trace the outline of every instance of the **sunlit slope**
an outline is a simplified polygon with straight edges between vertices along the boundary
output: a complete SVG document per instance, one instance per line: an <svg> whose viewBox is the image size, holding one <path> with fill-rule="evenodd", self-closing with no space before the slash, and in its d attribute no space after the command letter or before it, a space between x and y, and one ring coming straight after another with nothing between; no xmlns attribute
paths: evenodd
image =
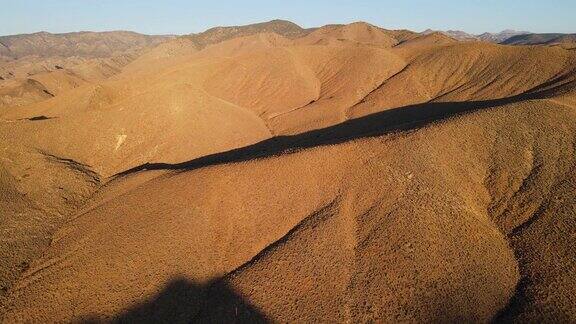
<svg viewBox="0 0 576 324"><path fill-rule="evenodd" d="M8 322L20 320L36 322L105 319L183 322L269 319L276 321L425 321L556 320L574 321L573 274L576 270L570 239L575 232L574 166L576 123L576 52L557 47L515 47L475 42L461 43L440 34L421 35L407 31L389 31L366 24L334 25L307 31L279 21L270 26L286 28L281 34L253 29L216 29L201 37L202 45L194 38L178 38L150 50L123 68L110 65L110 74L78 64L79 73L70 68L0 81L15 86L4 92L26 100L0 108L0 198L2 247L0 306L6 304ZM85 77L88 71L96 71L94 78Z"/></svg>
<svg viewBox="0 0 576 324"><path fill-rule="evenodd" d="M47 101L10 111L2 117L8 120L15 120L37 116L45 116L51 119L33 122L25 120L19 122L18 132L26 134L25 138L35 146L58 156L65 156L89 165L102 174L113 174L146 162L157 161L181 161L207 154L249 144L269 136L269 132L264 123L251 111L210 95L203 88L204 80L217 71L221 64L208 61L198 62L194 61L165 71L159 75L149 74L144 78L120 77L99 84L86 86L66 93Z"/></svg>
<svg viewBox="0 0 576 324"><path fill-rule="evenodd" d="M416 38L405 42L393 50L355 44L332 46L315 45L311 46L292 45L294 41L272 34L262 34L227 41L204 49L170 58L157 58L162 64L136 64L111 80L84 87L40 103L6 111L1 118L8 120L45 116L58 118L41 124L26 125L46 135L64 130L73 134L62 139L70 144L54 146L40 142L39 146L58 155L68 155L107 173L112 174L146 162L175 162L264 139L272 134L294 134L339 123L351 118L383 110L428 102L484 101L552 91L574 79L574 53L558 48L527 48L478 43L427 42ZM200 138L215 120L239 125L236 131L221 127L215 131L223 133L211 139L218 149L210 149L198 139L195 148L184 146L179 150L162 151L162 146L175 141L192 142L181 138ZM62 147L80 147L81 142L97 148L89 152L62 151ZM149 130L146 126L153 120L163 126ZM38 95L49 96L39 88ZM190 127L194 118L202 119Z"/></svg>
<svg viewBox="0 0 576 324"><path fill-rule="evenodd" d="M170 62L159 73L154 69L150 72L129 70L107 81L87 85L62 94L49 100L4 111L2 119L12 121L43 116L51 119L40 122L20 121L22 131L34 146L58 156L65 156L89 165L105 175L110 175L147 162L178 162L207 154L245 145L267 138L278 129L288 128L293 124L301 124L305 130L345 121L345 108L351 106L404 66L403 60L383 50L366 47L285 46L285 43L272 45L267 49L259 46L257 41L254 50L246 49L231 57L215 57L208 55L193 55ZM287 119L280 116L306 106L306 114ZM181 143L178 149L174 149L175 143ZM54 137L60 138L60 142L53 142Z"/></svg>
<svg viewBox="0 0 576 324"><path fill-rule="evenodd" d="M573 53L559 48L530 48L503 46L484 43L458 43L445 45L430 46L414 47L406 46L393 50L397 55L405 57L408 62L406 69L385 82L365 99L362 103L351 109L353 117L387 109L429 102L484 101L502 99L522 99L517 96L527 95L527 97L553 97L574 89L576 57Z"/></svg>
<svg viewBox="0 0 576 324"><path fill-rule="evenodd" d="M18 59L0 63L0 116L7 111L13 110L18 107L40 102L86 84L101 81L119 73L125 65L135 58L136 54L124 54L109 58L56 57L52 58L43 58L35 56Z"/></svg>
<svg viewBox="0 0 576 324"><path fill-rule="evenodd" d="M388 31L372 25L362 22L357 22L346 25L328 25L320 28L303 37L296 40L297 44L310 45L334 45L357 44L362 44L385 48L389 48L398 44L401 41L395 37L394 31Z"/></svg>
<svg viewBox="0 0 576 324"><path fill-rule="evenodd" d="M402 68L404 63L400 58L383 50L360 47L332 47L310 46L306 47L296 46L241 56L230 62L230 67L224 69L205 84L206 89L217 96L254 110L266 120L270 120L274 128L290 121L285 121L281 116L304 109L311 115L297 115L299 124L314 123L312 127L323 125L315 120L325 118L337 122L345 113L344 108L352 105L372 90L381 82Z"/></svg>
<svg viewBox="0 0 576 324"><path fill-rule="evenodd" d="M13 293L7 319L68 320L86 317L112 316L158 293L173 277L184 276L200 284L223 276L231 287L270 319L279 321L312 320L413 320L417 321L460 320L488 321L505 309L515 293L521 275L540 276L557 284L556 288L535 284L539 295L550 296L532 304L528 298L524 307L544 312L538 316L551 316L559 305L574 305L573 295L565 293L571 283L555 276L556 266L571 269L569 242L560 238L574 231L571 213L564 212L566 219L540 218L538 208L572 208L574 202L571 194L556 202L557 183L566 186L573 182L575 118L574 109L542 100L491 108L409 132L361 139L364 129L344 128L351 141L324 147L317 136L301 137L294 145L312 145L304 151L256 160L194 169L194 164L174 167L178 170L142 184L124 194L90 210L57 234L49 252L27 272ZM532 258L528 265L518 241L537 249L549 242L524 236L527 226L532 236L538 233L530 224L547 221L557 237L553 263ZM186 314L188 320L219 316L201 303L219 291L201 292ZM143 173L116 180L126 181Z"/></svg>

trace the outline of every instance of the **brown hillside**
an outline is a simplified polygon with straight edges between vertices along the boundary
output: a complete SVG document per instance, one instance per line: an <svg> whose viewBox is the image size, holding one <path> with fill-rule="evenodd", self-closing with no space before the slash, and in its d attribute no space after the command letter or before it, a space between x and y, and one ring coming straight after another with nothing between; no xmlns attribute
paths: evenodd
<svg viewBox="0 0 576 324"><path fill-rule="evenodd" d="M363 322L576 322L576 256L571 238L576 234L576 52L559 47L498 45L484 42L459 42L441 34L422 35L406 31L389 31L369 24L331 25L308 31L283 20L243 27L227 27L169 41L147 51L108 76L89 78L69 68L1 81L0 133L0 231L5 234L0 243L0 315L5 322ZM79 63L78 71L93 71Z"/></svg>
<svg viewBox="0 0 576 324"><path fill-rule="evenodd" d="M297 43L309 45L333 45L341 43L367 44L375 46L379 46L387 48L396 45L399 41L395 38L393 34L372 25L362 22L359 22L346 25L330 25L320 28L297 40Z"/></svg>
<svg viewBox="0 0 576 324"><path fill-rule="evenodd" d="M195 42L200 49L201 49L211 44L215 44L227 40L239 37L243 37L263 33L274 33L289 38L298 38L310 32L310 30L306 30L291 22L283 20L271 20L273 21L242 26L218 27L212 28L201 33L184 36Z"/></svg>

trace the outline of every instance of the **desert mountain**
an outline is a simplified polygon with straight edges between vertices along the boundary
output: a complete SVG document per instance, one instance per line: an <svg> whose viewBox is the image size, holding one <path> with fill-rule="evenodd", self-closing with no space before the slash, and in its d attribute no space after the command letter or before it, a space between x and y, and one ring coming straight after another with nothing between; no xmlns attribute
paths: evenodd
<svg viewBox="0 0 576 324"><path fill-rule="evenodd" d="M463 41L475 41L479 38L475 35L467 33L463 31L453 30L441 31L437 31L430 29L425 30L421 33L425 35L438 32L458 40Z"/></svg>
<svg viewBox="0 0 576 324"><path fill-rule="evenodd" d="M114 31L112 32L79 32L59 34L55 34L44 32L29 34L6 36L0 36L0 55L11 58L16 59L28 56L55 57L69 57L74 56L91 58L98 57L110 57L124 52L137 50L148 47L154 46L173 36L153 36L124 31Z"/></svg>
<svg viewBox="0 0 576 324"><path fill-rule="evenodd" d="M388 48L392 47L404 41L414 38L417 34L409 31L401 30L386 30L364 22L356 22L346 25L328 25L317 29L305 36L297 40L297 44L302 44L317 45L321 44L326 45L341 43L370 44Z"/></svg>
<svg viewBox="0 0 576 324"><path fill-rule="evenodd" d="M574 43L576 38L576 34L547 33L548 34L536 34L518 35L510 38L504 41L503 44L512 45L532 45L553 44L570 43Z"/></svg>
<svg viewBox="0 0 576 324"><path fill-rule="evenodd" d="M495 43L501 43L510 38L516 36L530 34L532 34L528 32L511 30L505 30L498 33L488 33L488 32L476 35L456 30L449 30L445 31L439 31L439 32L456 39L462 41L483 41ZM429 34L435 32L434 30L428 29L421 33L424 34Z"/></svg>
<svg viewBox="0 0 576 324"><path fill-rule="evenodd" d="M498 33L485 33L478 35L477 36L478 39L483 41L487 41L495 43L501 43L509 39L510 38L515 36L531 34L530 32L522 31L509 30L505 30Z"/></svg>
<svg viewBox="0 0 576 324"><path fill-rule="evenodd" d="M255 322L517 322L576 321L576 256L571 239L576 232L576 52L557 46L508 46L484 42L461 42L442 33L423 34L383 29L364 22L306 30L287 22L275 21L256 25L212 29L204 33L169 40L127 62L111 76L82 81L64 69L31 77L8 90L21 96L43 96L36 101L6 104L0 111L0 229L6 238L0 241L0 313L4 322Z"/></svg>
<svg viewBox="0 0 576 324"><path fill-rule="evenodd" d="M297 38L310 32L314 29L305 29L291 22L283 20L272 20L272 21L241 26L217 27L209 29L201 33L195 34L191 34L184 37L191 39L200 50L208 45L217 43L234 38L248 36L261 33L274 33L289 38Z"/></svg>
<svg viewBox="0 0 576 324"><path fill-rule="evenodd" d="M173 37L170 36L151 36L130 32L116 31L118 32L83 32L60 34L40 33L0 37L0 55L3 59L0 63L0 108L11 106L19 106L40 101L72 88L95 81L104 79L117 73L128 63L139 56L140 51L153 47Z"/></svg>
<svg viewBox="0 0 576 324"><path fill-rule="evenodd" d="M220 56L226 55L227 51L221 52L217 49L222 47L217 44L219 44L228 40L241 39L248 41L254 40L258 44L262 43L257 39L265 35L270 35L271 38L283 38L290 39L305 35L313 31L314 29L305 29L291 22L282 20L273 20L268 22L239 26L215 27L200 33L182 36L162 44L145 52L130 69L133 70L139 70L139 66L147 66L152 63L158 64L162 61L171 61L171 58L186 56L204 49L213 45L218 45L216 49L210 50ZM227 45L229 53L233 46ZM237 47L244 47L241 43Z"/></svg>

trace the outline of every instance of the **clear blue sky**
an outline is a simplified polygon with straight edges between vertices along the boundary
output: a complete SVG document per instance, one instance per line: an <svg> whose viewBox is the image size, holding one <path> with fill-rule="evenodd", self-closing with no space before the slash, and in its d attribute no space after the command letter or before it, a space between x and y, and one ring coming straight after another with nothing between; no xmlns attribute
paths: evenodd
<svg viewBox="0 0 576 324"><path fill-rule="evenodd" d="M182 34L202 31L210 27L221 25L237 25L264 21L278 18L290 20L306 27L318 26L330 23L344 23L362 20L390 29L404 28L419 31L429 28L441 30L456 29L474 33L494 32L509 28L537 32L576 32L576 0L441 0L433 1L415 0L411 1L397 0L391 1L373 0L339 1L291 0L287 1L263 0L246 0L242 1L214 0L190 1L176 0L0 0L0 35L27 33L39 31L60 32L87 30L99 31L108 30L129 30L152 34Z"/></svg>

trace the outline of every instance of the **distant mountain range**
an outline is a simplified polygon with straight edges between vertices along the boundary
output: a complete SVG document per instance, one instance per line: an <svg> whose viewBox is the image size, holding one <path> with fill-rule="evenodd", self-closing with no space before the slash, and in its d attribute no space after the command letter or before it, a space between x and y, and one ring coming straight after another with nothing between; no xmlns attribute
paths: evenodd
<svg viewBox="0 0 576 324"><path fill-rule="evenodd" d="M524 31L518 31L507 29L509 30L505 30L498 33L484 33L477 36L480 40L492 42L496 43L500 43L512 37L521 36L528 34L530 34L530 32Z"/></svg>
<svg viewBox="0 0 576 324"><path fill-rule="evenodd" d="M503 44L514 45L534 45L543 44L552 45L559 44L572 43L576 42L576 34L547 33L542 34L537 34L517 35L509 38L502 42Z"/></svg>
<svg viewBox="0 0 576 324"><path fill-rule="evenodd" d="M23 58L27 56L54 57L107 58L123 54L135 53L143 49L153 47L169 39L178 37L173 35L148 35L127 31L93 32L84 31L58 34L43 32L16 35L0 36L0 61ZM274 33L289 38L298 38L311 33L319 28L303 28L289 21L281 20L271 20L273 21L242 26L218 27L212 28L200 33L184 35L181 39L190 41L197 50L228 39L262 33ZM438 32L461 41L483 41L514 45L530 45L543 44L548 45L572 43L576 42L576 34L536 34L525 31L505 30L498 33L485 33L476 35L457 30L439 31ZM419 34L431 34L436 31L429 29L421 33L399 30L398 31L379 29L390 34L396 39L403 40L397 37L411 38Z"/></svg>
<svg viewBox="0 0 576 324"><path fill-rule="evenodd" d="M5 36L0 36L0 57L15 59L31 55L45 57L66 57L75 56L87 58L99 58L110 57L118 54L154 46L166 40L176 36L160 36L146 35L128 31L112 31L110 32L78 32L58 34L54 34L46 32Z"/></svg>
<svg viewBox="0 0 576 324"><path fill-rule="evenodd" d="M446 31L438 31L440 32L461 41L484 41L496 43L501 43L512 37L524 35L532 33L525 31L505 30L501 32L497 33L488 33L488 32L476 35L457 30L448 30ZM425 31L424 30L423 34L429 34L436 31L429 29Z"/></svg>
<svg viewBox="0 0 576 324"><path fill-rule="evenodd" d="M552 33L533 33L525 31L505 30L498 33L484 33L476 35L457 30L437 31L429 29L421 33L424 34L430 34L435 32L439 32L461 41L483 41L511 45L552 45L572 43L576 43L576 34Z"/></svg>

